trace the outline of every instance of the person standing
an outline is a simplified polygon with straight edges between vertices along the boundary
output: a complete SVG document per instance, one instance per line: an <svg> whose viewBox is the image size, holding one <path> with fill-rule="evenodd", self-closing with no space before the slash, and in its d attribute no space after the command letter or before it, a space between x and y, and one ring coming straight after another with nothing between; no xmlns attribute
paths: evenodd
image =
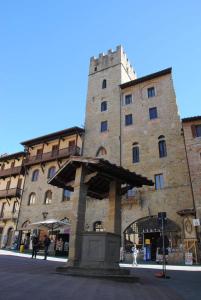
<svg viewBox="0 0 201 300"><path fill-rule="evenodd" d="M51 242L50 238L46 235L45 234L44 245L44 260L46 260L47 259L48 251L49 246Z"/></svg>
<svg viewBox="0 0 201 300"><path fill-rule="evenodd" d="M136 244L134 244L133 248L132 246L133 260L133 267L134 265L137 266L137 260L138 250L136 246Z"/></svg>
<svg viewBox="0 0 201 300"><path fill-rule="evenodd" d="M39 240L37 236L34 236L32 239L32 258L35 258L36 260L37 251L38 253L39 244Z"/></svg>

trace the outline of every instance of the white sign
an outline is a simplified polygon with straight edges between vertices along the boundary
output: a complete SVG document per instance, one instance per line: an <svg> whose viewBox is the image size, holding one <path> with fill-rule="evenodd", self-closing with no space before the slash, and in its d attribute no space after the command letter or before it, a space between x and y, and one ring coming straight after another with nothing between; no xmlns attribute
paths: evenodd
<svg viewBox="0 0 201 300"><path fill-rule="evenodd" d="M193 222L193 226L200 226L200 219L194 219L192 220Z"/></svg>
<svg viewBox="0 0 201 300"><path fill-rule="evenodd" d="M193 263L193 257L192 253L188 252L186 253L185 254L185 264L188 265L192 265Z"/></svg>

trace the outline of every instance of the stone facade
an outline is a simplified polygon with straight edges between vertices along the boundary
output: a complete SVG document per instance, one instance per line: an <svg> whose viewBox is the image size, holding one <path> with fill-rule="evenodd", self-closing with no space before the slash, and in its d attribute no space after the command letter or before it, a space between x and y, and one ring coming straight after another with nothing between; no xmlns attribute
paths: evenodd
<svg viewBox="0 0 201 300"><path fill-rule="evenodd" d="M188 118L182 120L184 137L185 141L187 155L190 172L191 178L191 182L193 191L194 203L194 207L196 211L196 218L201 219L201 116L196 117ZM201 234L200 227L198 227L199 235Z"/></svg>
<svg viewBox="0 0 201 300"><path fill-rule="evenodd" d="M24 170L22 165L25 152L19 152L11 155L7 155L0 157L0 247L7 248L11 247L15 239L14 233L16 229L18 219L19 209L21 202L21 197L23 189L24 181Z"/></svg>
<svg viewBox="0 0 201 300"><path fill-rule="evenodd" d="M170 68L138 79L137 78L127 59L121 47L117 47L116 51L101 55L97 59L93 58L90 61L86 111L84 150L84 156L100 156L112 162L154 180L160 180L159 187L142 188L131 197L125 196L122 200L122 234L129 225L141 218L157 215L159 211L166 211L168 218L177 224L181 230L180 237L183 238L183 220L177 213L180 209L193 208L193 200L188 167L187 163L181 124L178 112ZM104 226L108 216L108 200L97 201L93 199L88 199L87 205L86 228L92 229L94 222L101 221ZM133 161L133 147L138 147L138 162ZM165 142L165 153L159 154L159 141ZM102 121L107 121L107 128L101 131L101 125ZM108 102L102 111L101 102ZM103 86L103 80L106 80L106 87ZM159 179L155 175L160 175Z"/></svg>
<svg viewBox="0 0 201 300"><path fill-rule="evenodd" d="M68 197L64 197L64 190L50 185L49 186L48 181L64 163L68 159L70 155L80 155L82 150L82 135L83 129L79 128L76 128L72 130L68 129L61 132L55 133L28 141L22 143L25 147L27 153L24 162L26 173L24 188L17 227L18 231L26 232L28 224L44 220L45 219L56 219L61 220L65 218L71 220L72 208L72 203L69 193ZM26 239L25 235L22 239Z"/></svg>

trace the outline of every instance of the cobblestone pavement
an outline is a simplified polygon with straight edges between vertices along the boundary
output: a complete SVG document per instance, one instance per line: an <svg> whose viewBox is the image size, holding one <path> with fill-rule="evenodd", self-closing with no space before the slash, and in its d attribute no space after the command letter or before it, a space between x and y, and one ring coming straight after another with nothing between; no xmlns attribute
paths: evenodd
<svg viewBox="0 0 201 300"><path fill-rule="evenodd" d="M154 274L159 271L147 269L132 269L133 274L140 278L139 282L132 283L103 279L97 279L82 277L75 277L55 274L55 268L64 264L60 262L37 260L28 258L0 255L0 300L16 300L20 299L39 300L61 300L105 300L109 299L122 300L133 300L137 299L144 300L168 300L188 300L201 299L201 286L200 284L201 272L173 271L168 271L168 275L170 275L171 279L161 279L155 278Z"/></svg>

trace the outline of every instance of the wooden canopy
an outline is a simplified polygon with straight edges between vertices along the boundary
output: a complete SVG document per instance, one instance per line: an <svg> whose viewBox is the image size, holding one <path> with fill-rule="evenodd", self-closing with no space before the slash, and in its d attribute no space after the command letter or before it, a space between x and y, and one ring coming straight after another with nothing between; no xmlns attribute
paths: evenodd
<svg viewBox="0 0 201 300"><path fill-rule="evenodd" d="M49 180L48 183L58 187L64 188L73 191L76 169L82 165L84 165L86 170L86 174L84 179L84 183L88 185L88 190L87 195L94 198L101 199L108 197L110 183L111 181L118 180L121 185L121 194L123 194L133 187L141 187L145 185L153 186L155 184L152 181L142 176L114 164L113 164L106 160L100 158L80 157L72 156L57 172L54 177Z"/></svg>

